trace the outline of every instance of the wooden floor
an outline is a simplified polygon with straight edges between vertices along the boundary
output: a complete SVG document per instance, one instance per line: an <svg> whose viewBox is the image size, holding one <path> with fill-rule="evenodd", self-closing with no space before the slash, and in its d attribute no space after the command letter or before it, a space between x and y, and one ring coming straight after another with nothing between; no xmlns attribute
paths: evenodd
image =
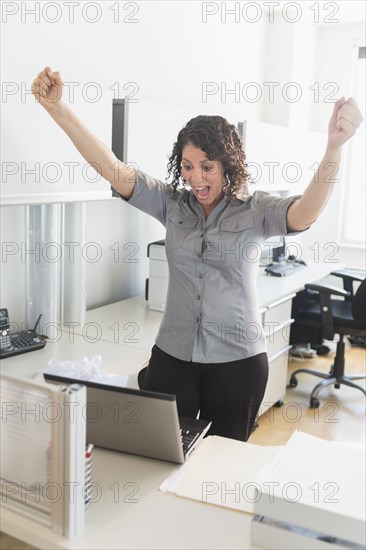
<svg viewBox="0 0 366 550"><path fill-rule="evenodd" d="M265 445L280 445L286 443L293 432L299 430L329 440L364 442L366 437L365 398L364 394L359 390L342 385L340 389L330 386L322 390L319 395L320 407L312 410L309 406L309 397L312 390L322 379L306 373L302 373L297 376L298 384L296 388L287 388L283 407L273 407L259 418L259 425L250 438L250 443ZM327 374L332 366L335 350L330 352L327 356L317 357L313 359L303 359L291 357L289 361L289 377L294 370L301 368L306 368L323 371ZM366 373L366 349L353 347L346 350L346 370L348 374ZM365 380L359 380L355 381L365 389Z"/></svg>
<svg viewBox="0 0 366 550"><path fill-rule="evenodd" d="M328 440L365 442L366 429L365 416L365 397L361 391L344 386L337 390L332 386L323 390L319 395L320 405L318 409L309 409L309 396L313 388L321 379L308 374L299 374L297 387L287 389L283 407L273 407L260 417L257 429L253 432L249 443L265 445L279 445L284 444L295 430L303 431ZM329 372L334 354L332 350L329 355L312 359L291 358L289 362L289 374L299 368L309 368ZM366 349L353 347L346 350L346 367L347 373L361 373L366 372ZM0 532L0 550L30 550L35 548ZM365 379L357 382L365 388Z"/></svg>

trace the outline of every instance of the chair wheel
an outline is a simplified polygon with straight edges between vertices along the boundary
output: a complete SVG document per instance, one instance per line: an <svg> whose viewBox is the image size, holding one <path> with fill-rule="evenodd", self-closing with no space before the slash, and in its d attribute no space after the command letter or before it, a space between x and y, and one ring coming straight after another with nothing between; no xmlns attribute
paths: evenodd
<svg viewBox="0 0 366 550"><path fill-rule="evenodd" d="M310 402L310 408L319 408L320 403L318 399L314 397L311 397Z"/></svg>
<svg viewBox="0 0 366 550"><path fill-rule="evenodd" d="M278 400L275 404L276 408L277 406L278 408L283 406L284 404L283 400Z"/></svg>
<svg viewBox="0 0 366 550"><path fill-rule="evenodd" d="M291 376L289 383L289 387L292 388L293 388L297 387L298 383L297 378L295 376Z"/></svg>
<svg viewBox="0 0 366 550"><path fill-rule="evenodd" d="M318 355L321 356L329 354L330 350L331 349L327 346L325 345L321 345L315 348Z"/></svg>
<svg viewBox="0 0 366 550"><path fill-rule="evenodd" d="M337 390L338 389L340 388L340 384L339 383L335 383L334 386Z"/></svg>

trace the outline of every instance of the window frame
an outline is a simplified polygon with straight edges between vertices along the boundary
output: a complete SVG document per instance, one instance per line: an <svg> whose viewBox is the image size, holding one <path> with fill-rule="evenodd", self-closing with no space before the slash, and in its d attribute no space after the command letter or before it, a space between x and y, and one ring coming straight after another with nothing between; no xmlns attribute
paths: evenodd
<svg viewBox="0 0 366 550"><path fill-rule="evenodd" d="M359 239L351 238L346 230L352 211L352 206L354 203L353 193L349 193L352 185L354 165L353 161L355 152L357 153L357 149L356 144L361 143L360 149L362 157L362 141L364 134L364 129L361 127L357 134L347 144L345 148L342 174L341 191L341 197L340 222L338 233L338 241L340 245L350 248L364 249L366 244L366 237L365 214L363 217L363 223L365 230ZM366 63L366 46L356 45L354 49L351 78L351 85L352 95L356 100L362 110L365 105L366 100L365 93L365 71L366 67L362 67L358 62ZM362 167L365 180L364 190L366 186L366 175L365 166L361 159L361 169ZM363 99L361 96L363 91Z"/></svg>

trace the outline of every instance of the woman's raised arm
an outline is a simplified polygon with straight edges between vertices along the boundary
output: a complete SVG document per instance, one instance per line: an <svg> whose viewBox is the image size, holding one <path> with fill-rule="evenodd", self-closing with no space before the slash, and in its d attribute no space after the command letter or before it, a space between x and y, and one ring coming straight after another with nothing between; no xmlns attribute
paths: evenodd
<svg viewBox="0 0 366 550"><path fill-rule="evenodd" d="M287 215L287 227L289 231L303 230L310 226L317 218L324 208L330 197L336 180L336 176L338 172L341 156L341 149L345 142L349 140L356 132L363 120L360 110L354 99L350 97L346 102L345 98L341 98L334 106L328 129L328 141L325 154L316 173L300 199L294 201L288 210ZM329 168L331 168L332 178L329 177Z"/></svg>
<svg viewBox="0 0 366 550"><path fill-rule="evenodd" d="M62 99L63 83L60 73L52 71L51 67L45 67L34 80L32 86L32 92L37 100L64 131L87 162L125 198L128 199L132 196L136 179L136 173L134 168L117 159L113 152L86 127Z"/></svg>

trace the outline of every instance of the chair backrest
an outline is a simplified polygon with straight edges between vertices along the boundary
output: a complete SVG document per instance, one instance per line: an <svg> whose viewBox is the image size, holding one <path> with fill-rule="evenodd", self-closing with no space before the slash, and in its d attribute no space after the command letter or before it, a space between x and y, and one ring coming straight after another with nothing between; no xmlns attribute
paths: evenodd
<svg viewBox="0 0 366 550"><path fill-rule="evenodd" d="M355 320L359 323L362 328L366 328L366 278L361 283L356 292L353 299L352 304L352 314Z"/></svg>

